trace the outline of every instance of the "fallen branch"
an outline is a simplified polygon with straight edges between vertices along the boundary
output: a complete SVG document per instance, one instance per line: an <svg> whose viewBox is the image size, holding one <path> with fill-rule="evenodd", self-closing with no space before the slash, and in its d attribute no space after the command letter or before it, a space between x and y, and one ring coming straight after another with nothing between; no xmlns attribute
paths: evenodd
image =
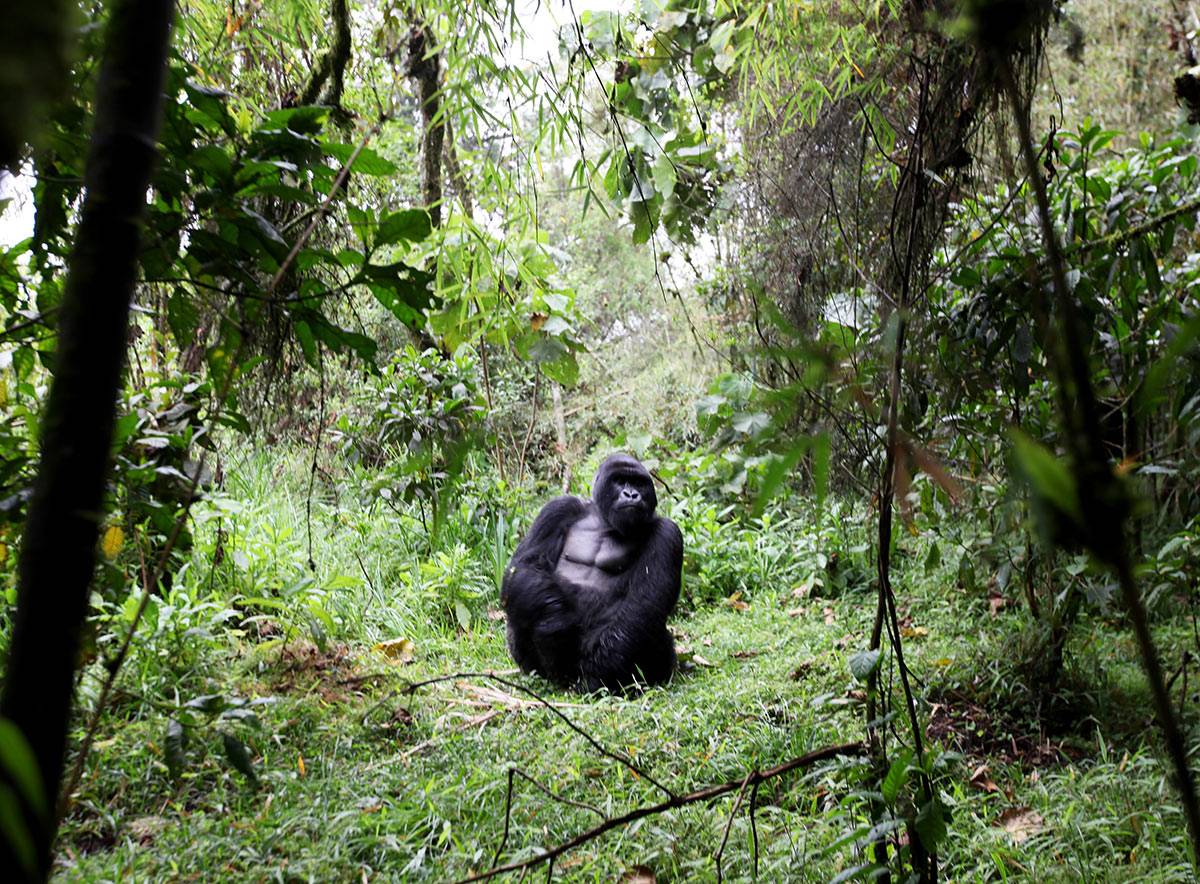
<svg viewBox="0 0 1200 884"><path fill-rule="evenodd" d="M571 729L581 736L600 753L624 766L637 776L644 779L672 798L676 798L675 793L625 756L608 749L592 736L576 724L552 703L530 688L490 672L461 672L436 677L408 684L401 692L410 695L424 687L448 681L471 678L492 680L509 688L529 695L540 704L549 710Z"/></svg>
<svg viewBox="0 0 1200 884"><path fill-rule="evenodd" d="M834 757L843 756L860 756L866 751L862 741L824 747L763 771L753 770L742 778L703 788L687 794L676 796L657 804L638 808L620 816L614 817L559 844L534 857L502 866L497 866L461 879L459 884L483 880L511 872L527 870L543 863L552 863L557 857L614 829L619 828L642 818L721 796L735 791L743 795L747 786L756 787L762 782Z"/></svg>

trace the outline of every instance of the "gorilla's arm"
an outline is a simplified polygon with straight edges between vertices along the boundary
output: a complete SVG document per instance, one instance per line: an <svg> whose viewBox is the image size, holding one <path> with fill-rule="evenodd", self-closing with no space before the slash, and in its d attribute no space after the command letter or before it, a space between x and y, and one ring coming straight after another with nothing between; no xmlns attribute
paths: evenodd
<svg viewBox="0 0 1200 884"><path fill-rule="evenodd" d="M509 647L515 661L525 671L536 671L553 681L565 684L573 683L578 676L580 618L575 601L558 583L554 572L570 527L584 515L587 505L577 497L562 496L546 504L517 548L505 572L501 590L501 604L507 614Z"/></svg>
<svg viewBox="0 0 1200 884"><path fill-rule="evenodd" d="M642 678L652 683L666 681L674 666L673 643L666 629L666 621L680 595L683 545L680 529L670 520L658 516L638 558L626 574L618 590L604 607L589 612L581 654L581 665L586 687L590 691L603 687L615 690L628 682L629 673L640 670Z"/></svg>

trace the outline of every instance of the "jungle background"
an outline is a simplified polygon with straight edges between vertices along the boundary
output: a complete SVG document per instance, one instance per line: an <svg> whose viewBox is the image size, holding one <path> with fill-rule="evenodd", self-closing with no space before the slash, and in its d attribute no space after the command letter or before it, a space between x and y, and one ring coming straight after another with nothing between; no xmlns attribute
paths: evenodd
<svg viewBox="0 0 1200 884"><path fill-rule="evenodd" d="M29 880L453 880L543 873L561 880L1193 880L1200 827L1193 771L1198 744L1200 459L1197 8L1183 1L938 0L531 2L521 0L17 1L0 74L0 647L7 661L0 707L0 860ZM596 464L614 449L636 454L657 477L660 506L685 536L684 593L672 622L681 665L671 684L628 697L573 695L511 668L497 590L508 557L543 502L559 492L587 495Z"/></svg>

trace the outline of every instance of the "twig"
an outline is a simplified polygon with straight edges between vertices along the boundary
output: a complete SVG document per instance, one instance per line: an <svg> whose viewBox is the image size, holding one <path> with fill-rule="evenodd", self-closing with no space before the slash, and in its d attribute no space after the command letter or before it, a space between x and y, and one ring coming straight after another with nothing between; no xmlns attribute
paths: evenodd
<svg viewBox="0 0 1200 884"><path fill-rule="evenodd" d="M727 819L719 846L715 854L717 881L720 884L723 880L722 866L724 850L730 833L733 821L741 805L748 784L755 771L751 769L743 780Z"/></svg>
<svg viewBox="0 0 1200 884"><path fill-rule="evenodd" d="M28 328L41 324L59 310L56 306L41 312L34 316L6 328L0 331L0 342L5 341Z"/></svg>
<svg viewBox="0 0 1200 884"><path fill-rule="evenodd" d="M542 863L549 862L572 849L590 841L613 829L619 828L640 819L721 796L743 788L747 782L753 785L832 758L842 756L861 756L864 752L864 743L855 742L824 747L763 771L752 771L747 777L711 786L652 805L640 807L619 816L610 818L594 828L584 831L536 856L502 866L495 866L485 871L460 879L459 884L489 879L508 872L525 871Z"/></svg>
<svg viewBox="0 0 1200 884"><path fill-rule="evenodd" d="M638 766L630 759L606 748L551 703L530 688L490 672L464 672L440 676L417 682L411 682L400 691L409 695L424 687L452 680L477 678L488 679L525 693L532 697L559 718L571 729L581 736L600 753L626 767L633 773L650 783L674 799L675 793Z"/></svg>
<svg viewBox="0 0 1200 884"><path fill-rule="evenodd" d="M516 768L510 767L507 773L507 783L505 805L504 827L501 841L493 858L491 863L491 867L495 868L498 863L508 839L510 828L513 786L513 782Z"/></svg>
<svg viewBox="0 0 1200 884"><path fill-rule="evenodd" d="M752 787L748 812L752 836L752 880L757 881L759 852L759 843L756 822L757 796L760 783L756 782Z"/></svg>
<svg viewBox="0 0 1200 884"><path fill-rule="evenodd" d="M519 459L517 477L518 482L523 481L528 446L530 442L537 416L539 399L541 371L535 367L535 379L530 417L527 429L521 449Z"/></svg>

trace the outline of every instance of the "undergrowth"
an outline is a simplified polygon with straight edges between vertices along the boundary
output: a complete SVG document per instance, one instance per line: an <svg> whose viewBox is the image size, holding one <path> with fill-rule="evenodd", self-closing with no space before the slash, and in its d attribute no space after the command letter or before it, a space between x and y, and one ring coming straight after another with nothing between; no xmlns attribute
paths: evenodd
<svg viewBox="0 0 1200 884"><path fill-rule="evenodd" d="M662 507L680 522L688 549L685 604L673 621L683 667L671 683L630 699L569 694L511 670L494 583L539 500L466 471L457 500L437 525L370 493L356 466L321 476L309 501L309 457L257 454L231 466L223 491L197 509L193 557L141 625L60 840L59 877L72 880L451 880L488 868L503 838L507 773L514 767L563 799L556 802L518 776L501 861L521 860L629 809L663 800L665 794L635 771L600 752L531 694L476 674L451 679L408 693L408 684L449 674L495 672L542 697L594 739L677 793L743 777L816 748L863 738L862 693L847 660L865 646L874 611L866 515L831 499L814 511L770 511L761 520L690 497L662 496ZM920 681L927 732L947 774L940 781L952 828L941 858L947 880L1186 880L1186 829L1158 757L1132 640L1110 619L1083 614L1068 648L1068 671L1050 698L1023 679L1018 649L1028 624L1018 596L999 606L987 590L961 584L958 561L933 561L929 531L905 540L896 582L908 662ZM745 800L731 823L732 795L642 819L570 851L553 866L558 880L612 881L645 866L661 881L716 880L718 846L730 825L721 861L725 880L751 880L756 852L760 880L830 880L856 866L867 810L863 763L851 757L763 783L751 823ZM1159 618L1159 637L1169 658L1188 640L1183 619ZM104 669L97 661L84 674L82 700L89 707Z"/></svg>

